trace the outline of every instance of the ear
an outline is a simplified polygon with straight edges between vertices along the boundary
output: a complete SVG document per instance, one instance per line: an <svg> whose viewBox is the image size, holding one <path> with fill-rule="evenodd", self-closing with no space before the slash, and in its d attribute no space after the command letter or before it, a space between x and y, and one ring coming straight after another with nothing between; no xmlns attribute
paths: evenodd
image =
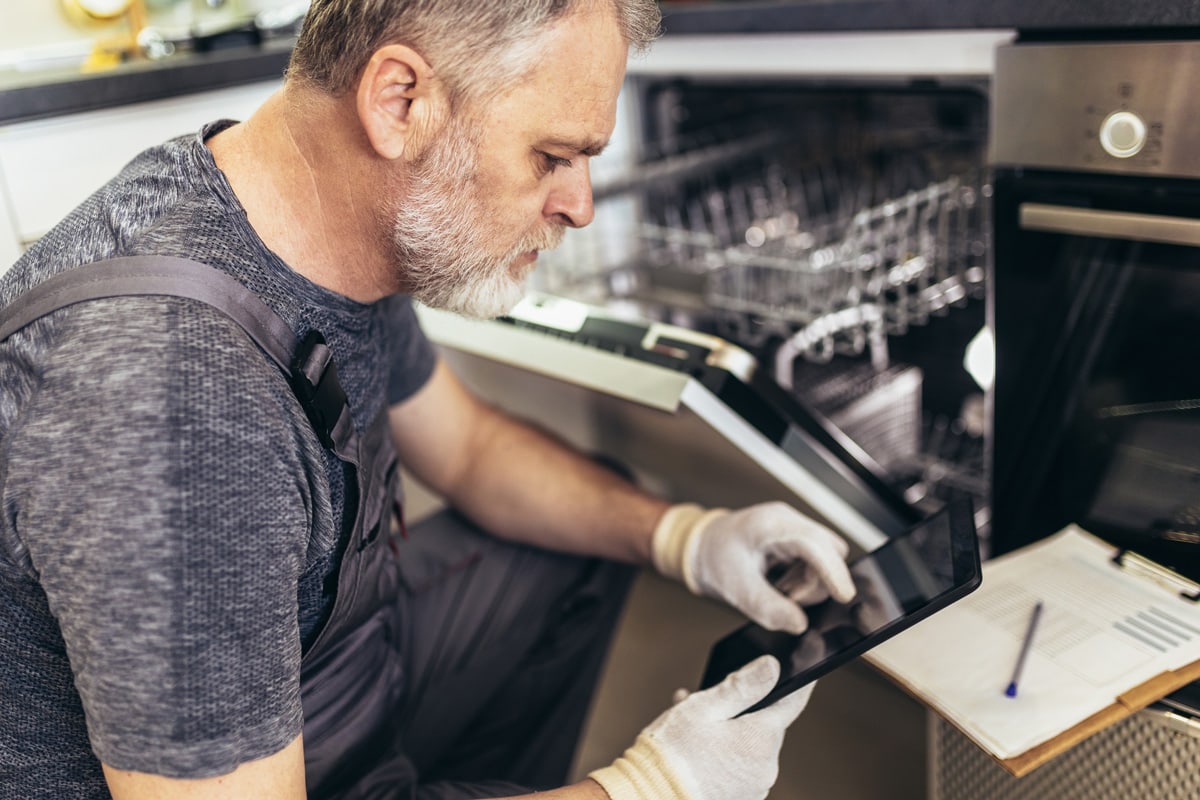
<svg viewBox="0 0 1200 800"><path fill-rule="evenodd" d="M373 149L383 158L393 160L421 149L421 139L437 128L444 111L445 99L439 82L434 79L432 68L418 52L404 45L386 45L374 53L360 76L356 96L356 108L360 121Z"/></svg>

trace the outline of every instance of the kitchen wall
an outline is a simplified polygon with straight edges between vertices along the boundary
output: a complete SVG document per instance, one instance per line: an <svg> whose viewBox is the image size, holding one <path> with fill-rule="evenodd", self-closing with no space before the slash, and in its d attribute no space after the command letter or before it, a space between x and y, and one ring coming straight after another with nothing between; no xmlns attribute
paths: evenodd
<svg viewBox="0 0 1200 800"><path fill-rule="evenodd" d="M28 106L35 111L0 124L0 275L7 270L24 249L122 167L136 152L170 137L198 130L203 123L220 118L244 119L279 85L282 68L254 73L243 82L228 70L213 72L214 90L196 92L194 82L183 81L181 93L149 91L144 84L161 77L164 86L171 86L175 71L167 61L154 70L135 69L142 82L136 86L116 85L122 77L115 72L82 76L79 69L98 39L117 37L125 30L125 21L89 24L73 20L58 0L4 0L3 24L0 28L0 109L10 112ZM296 0L225 0L212 10L206 0L147 0L151 23L167 33L170 25L181 27L184 36L192 22L203 16L204 31L224 19L231 25L260 11L297 5ZM101 108L83 96L117 98L111 107ZM120 100L123 86L137 99L159 97L144 103ZM64 86L80 95L79 110L72 113L73 95ZM10 91L15 103L5 106L4 94ZM51 100L62 101L63 107L46 104Z"/></svg>
<svg viewBox="0 0 1200 800"><path fill-rule="evenodd" d="M0 27L0 67L18 68L32 59L52 58L57 54L80 53L86 54L97 31L87 31L70 23L60 3L55 0L23 0L19 2L9 2L5 12L5 24Z"/></svg>

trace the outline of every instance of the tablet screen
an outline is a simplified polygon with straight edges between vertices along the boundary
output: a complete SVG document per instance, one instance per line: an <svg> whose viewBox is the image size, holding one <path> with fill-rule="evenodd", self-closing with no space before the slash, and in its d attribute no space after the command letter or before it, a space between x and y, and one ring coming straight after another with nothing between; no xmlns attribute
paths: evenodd
<svg viewBox="0 0 1200 800"><path fill-rule="evenodd" d="M819 677L973 590L980 582L978 543L969 502L951 505L848 565L858 593L848 604L828 601L805 607L810 627L800 636L769 631L751 623L714 645L703 683L706 687L720 681L724 676L766 652L778 657L783 671L777 687L754 708L762 707Z"/></svg>

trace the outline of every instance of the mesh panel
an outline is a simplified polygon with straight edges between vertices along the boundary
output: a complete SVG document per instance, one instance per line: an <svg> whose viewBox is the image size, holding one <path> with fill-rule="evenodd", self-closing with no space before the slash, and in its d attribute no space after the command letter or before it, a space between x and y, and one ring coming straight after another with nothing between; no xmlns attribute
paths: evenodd
<svg viewBox="0 0 1200 800"><path fill-rule="evenodd" d="M931 797L935 800L1195 800L1200 797L1200 734L1181 733L1165 724L1158 712L1141 712L1104 730L1019 779L1012 776L951 725L931 714Z"/></svg>

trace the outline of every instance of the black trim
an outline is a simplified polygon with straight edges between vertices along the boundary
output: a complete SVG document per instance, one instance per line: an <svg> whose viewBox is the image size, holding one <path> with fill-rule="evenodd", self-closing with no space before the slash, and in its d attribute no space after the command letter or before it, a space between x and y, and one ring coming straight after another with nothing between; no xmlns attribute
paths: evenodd
<svg viewBox="0 0 1200 800"><path fill-rule="evenodd" d="M885 471L867 454L816 410L759 372L747 384L725 371L711 366L694 375L703 385L784 452L825 484L852 490L860 494L859 498L845 498L888 536L896 535L921 519L922 515L885 481ZM878 514L866 513L868 504L876 507ZM821 457L820 463L815 462L814 455Z"/></svg>
<svg viewBox="0 0 1200 800"><path fill-rule="evenodd" d="M1017 44L1056 43L1124 43L1144 41L1188 41L1200 38L1200 22L1189 26L1164 28L1160 27L1135 27L1108 29L1086 28L1063 30L1021 30L1016 40Z"/></svg>
<svg viewBox="0 0 1200 800"><path fill-rule="evenodd" d="M737 33L767 33L847 31L986 29L1013 29L1045 31L1188 28L1200 26L1200 5L1170 0L1057 0L1053 2L1030 2L1026 0L842 0L836 2L743 1L739 2L663 2L664 30L669 35Z"/></svg>

